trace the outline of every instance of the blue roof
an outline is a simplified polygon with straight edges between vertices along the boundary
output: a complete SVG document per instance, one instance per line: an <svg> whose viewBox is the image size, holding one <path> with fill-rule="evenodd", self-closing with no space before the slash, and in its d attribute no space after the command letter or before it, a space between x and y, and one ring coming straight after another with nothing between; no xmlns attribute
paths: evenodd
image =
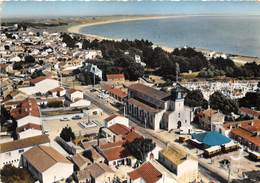
<svg viewBox="0 0 260 183"><path fill-rule="evenodd" d="M227 137L215 131L211 131L213 132L206 132L194 134L192 134L192 138L195 139L200 142L208 146L212 146L221 145L225 144L231 141L230 138Z"/></svg>

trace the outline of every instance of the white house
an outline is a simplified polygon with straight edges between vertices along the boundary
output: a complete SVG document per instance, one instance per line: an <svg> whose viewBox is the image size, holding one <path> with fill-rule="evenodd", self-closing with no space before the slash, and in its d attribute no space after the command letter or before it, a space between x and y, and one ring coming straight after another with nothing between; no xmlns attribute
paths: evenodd
<svg viewBox="0 0 260 183"><path fill-rule="evenodd" d="M18 56L16 56L12 58L11 57L10 62L20 62L21 60L22 59Z"/></svg>
<svg viewBox="0 0 260 183"><path fill-rule="evenodd" d="M28 169L28 170L33 176L35 178L40 182L43 183L51 183L56 182L60 180L67 180L65 179L72 175L73 171L73 164L61 154L57 151L51 147L47 146L42 146L42 145L33 148L22 154L22 164L24 168Z"/></svg>
<svg viewBox="0 0 260 183"><path fill-rule="evenodd" d="M115 176L115 172L107 165L103 163L94 163L86 168L77 172L77 179L79 183L88 183L92 182L99 183L105 183L112 182Z"/></svg>
<svg viewBox="0 0 260 183"><path fill-rule="evenodd" d="M66 96L70 101L75 102L77 100L85 98L84 97L84 95L82 91L74 89L68 89L66 92Z"/></svg>
<svg viewBox="0 0 260 183"><path fill-rule="evenodd" d="M59 87L52 89L47 92L49 93L54 97L60 97L65 95L66 94L66 90L62 87Z"/></svg>
<svg viewBox="0 0 260 183"><path fill-rule="evenodd" d="M102 54L101 50L87 50L85 53L85 59L95 59L99 57L100 58L102 58Z"/></svg>
<svg viewBox="0 0 260 183"><path fill-rule="evenodd" d="M70 107L89 107L91 104L91 102L87 100L83 99L81 99L79 100L74 102L70 104Z"/></svg>
<svg viewBox="0 0 260 183"><path fill-rule="evenodd" d="M135 62L141 64L141 66L145 67L146 65L147 64L141 61L141 57L139 55L135 55Z"/></svg>
<svg viewBox="0 0 260 183"><path fill-rule="evenodd" d="M22 139L30 137L42 135L43 131L42 133L42 126L40 125L35 124L31 123L27 123L26 125L21 126L17 128L16 127L17 136L18 134L18 139Z"/></svg>
<svg viewBox="0 0 260 183"><path fill-rule="evenodd" d="M94 75L99 77L101 81L102 79L102 70L97 67L96 65L89 63L85 63L85 67L84 68L85 72L91 73L94 74Z"/></svg>
<svg viewBox="0 0 260 183"><path fill-rule="evenodd" d="M11 116L15 119L17 123L17 127L21 127L29 123L37 125L41 125L40 111L36 101L34 98L28 98L24 100L20 103L20 104L16 106L16 108L11 110L10 113Z"/></svg>
<svg viewBox="0 0 260 183"><path fill-rule="evenodd" d="M22 118L16 120L17 122L17 127L21 127L31 122L32 123L37 125L41 125L41 118L36 116L34 116L31 114L32 115L28 115Z"/></svg>
<svg viewBox="0 0 260 183"><path fill-rule="evenodd" d="M198 175L198 161L188 156L189 155L182 150L175 147L174 148L170 147L165 147L167 148L163 149L159 152L159 157L158 161L165 167L175 175L176 177L177 182L181 182L186 183L195 181Z"/></svg>
<svg viewBox="0 0 260 183"><path fill-rule="evenodd" d="M34 146L43 144L48 145L50 142L50 140L48 136L46 135L38 135L40 136L36 136L13 141L0 144L0 168L1 168L5 165L11 164L12 165L16 167L18 167L21 165L20 160L22 153L27 151L33 147Z"/></svg>
<svg viewBox="0 0 260 183"><path fill-rule="evenodd" d="M51 90L56 88L60 86L59 81L56 80L49 77L43 76L41 76L31 80L30 82L32 86L23 88L19 88L20 91L29 95L32 95L36 93L40 93L44 94Z"/></svg>
<svg viewBox="0 0 260 183"><path fill-rule="evenodd" d="M107 127L107 128L115 124L121 124L127 127L129 127L129 119L125 117L120 115L114 115L116 114L112 115L106 118L105 121L105 127Z"/></svg>

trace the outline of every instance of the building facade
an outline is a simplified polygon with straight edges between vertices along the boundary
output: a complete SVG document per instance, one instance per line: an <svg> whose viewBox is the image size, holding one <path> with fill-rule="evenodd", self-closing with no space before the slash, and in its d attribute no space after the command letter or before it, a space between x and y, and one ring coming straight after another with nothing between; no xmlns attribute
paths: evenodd
<svg viewBox="0 0 260 183"><path fill-rule="evenodd" d="M169 93L164 92L141 84L134 84L128 87L128 98L126 107L126 111L128 115L134 118L139 121L147 128L151 128L155 130L159 130L161 128L169 130L174 129L179 129L184 131L188 134L191 129L190 123L193 119L193 111L188 107L184 105L184 96L181 90L178 86L173 90Z"/></svg>

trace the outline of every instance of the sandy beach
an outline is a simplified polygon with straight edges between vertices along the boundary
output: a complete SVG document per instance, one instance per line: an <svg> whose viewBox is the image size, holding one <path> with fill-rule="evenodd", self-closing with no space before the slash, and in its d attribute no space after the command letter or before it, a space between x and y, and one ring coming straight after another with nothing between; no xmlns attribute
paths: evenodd
<svg viewBox="0 0 260 183"><path fill-rule="evenodd" d="M126 16L118 17L117 16L113 17L112 15L111 19L107 18L108 19L101 19L103 18L97 19L93 19L93 20L86 23L83 23L75 25L70 26L67 30L68 32L75 33L81 33L80 30L81 28L86 27L97 25L109 24L113 23L124 22L130 21L147 20L159 19L176 18L181 16L128 16L130 17ZM106 37L102 37L100 38L104 38ZM98 36L96 37L101 37L99 36Z"/></svg>
<svg viewBox="0 0 260 183"><path fill-rule="evenodd" d="M79 21L78 22L71 25L66 29L67 32L84 35L85 36L89 39L92 40L96 39L99 40L110 40L119 41L122 39L113 39L111 38L98 35L82 33L80 30L84 27L88 27L98 25L108 24L115 23L132 21L147 20L161 19L176 18L191 16L197 16L195 15L174 15L170 16L114 16L102 17L98 17L91 19ZM235 63L239 65L243 65L246 63L255 62L260 63L260 58L256 57L237 55L230 55L230 57ZM153 47L160 47L166 51L168 52L172 52L175 48L173 47L169 47L163 46L159 44L154 43ZM211 52L210 50L203 48L199 48L197 49L202 49L205 51ZM227 55L229 55L228 52Z"/></svg>
<svg viewBox="0 0 260 183"><path fill-rule="evenodd" d="M119 41L122 39L113 39L108 37L98 36L100 35L87 34L80 32L81 28L86 27L97 25L109 24L113 23L124 22L132 21L147 20L161 19L174 18L182 17L186 15L175 16L177 15L173 16L129 16L115 17L111 17L107 19L99 19L90 21L86 23L82 23L69 26L67 29L68 32L73 33L85 35L87 37L91 40L95 39L102 40L106 39L107 40L112 40ZM174 49L175 48L166 47L155 43L154 46L155 47L159 46L163 49L168 52L172 52Z"/></svg>

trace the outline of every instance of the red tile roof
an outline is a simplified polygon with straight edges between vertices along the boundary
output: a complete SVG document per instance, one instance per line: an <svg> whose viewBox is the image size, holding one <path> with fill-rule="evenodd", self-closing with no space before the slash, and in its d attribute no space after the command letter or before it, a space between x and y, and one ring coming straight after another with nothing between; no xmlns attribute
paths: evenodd
<svg viewBox="0 0 260 183"><path fill-rule="evenodd" d="M125 78L124 74L107 74L107 80L112 80L121 79L125 79Z"/></svg>
<svg viewBox="0 0 260 183"><path fill-rule="evenodd" d="M114 133L118 135L127 135L130 131L131 130L127 127L121 124L115 124L109 127L109 129Z"/></svg>
<svg viewBox="0 0 260 183"><path fill-rule="evenodd" d="M113 88L109 90L110 93L122 99L127 97L127 93L126 93L120 89L118 88Z"/></svg>
<svg viewBox="0 0 260 183"><path fill-rule="evenodd" d="M6 64L0 64L0 69L4 69L9 65Z"/></svg>
<svg viewBox="0 0 260 183"><path fill-rule="evenodd" d="M112 120L118 116L120 115L113 114L103 120L107 121L105 122L108 122Z"/></svg>
<svg viewBox="0 0 260 183"><path fill-rule="evenodd" d="M61 163L72 164L72 163L56 150L54 148L47 146L37 146L35 147L34 147L24 153L23 156L34 168L40 172L43 172L55 165L57 163Z"/></svg>
<svg viewBox="0 0 260 183"><path fill-rule="evenodd" d="M260 117L260 112L258 111L253 110L249 108L241 107L240 110L241 112L246 114L251 115L255 117Z"/></svg>
<svg viewBox="0 0 260 183"><path fill-rule="evenodd" d="M145 163L133 171L128 173L128 174L131 179L131 180L135 180L139 178L141 178L146 181L144 182L151 183L156 183L160 178L161 180L162 176L161 172L156 169L150 162L147 162Z"/></svg>
<svg viewBox="0 0 260 183"><path fill-rule="evenodd" d="M111 94L116 96L122 99L126 97L127 97L127 93L126 93L119 88L114 88L113 86L106 84L104 84L100 87L104 90L105 90Z"/></svg>
<svg viewBox="0 0 260 183"><path fill-rule="evenodd" d="M100 148L103 149L107 149L111 148L118 147L122 146L124 143L124 141L120 140L122 141L118 141L113 143L107 143L99 145Z"/></svg>
<svg viewBox="0 0 260 183"><path fill-rule="evenodd" d="M17 132L21 132L27 130L27 129L31 129L42 130L42 129L41 125L34 124L32 123L28 123L28 124L21 126L17 128L16 129Z"/></svg>
<svg viewBox="0 0 260 183"><path fill-rule="evenodd" d="M11 116L15 119L17 120L27 116L29 115L37 117L40 117L40 111L37 103L35 99L33 98L27 98L18 105L15 109L11 110Z"/></svg>
<svg viewBox="0 0 260 183"><path fill-rule="evenodd" d="M78 91L80 92L82 91L72 88L70 89L69 89L66 91L70 94L71 94Z"/></svg>
<svg viewBox="0 0 260 183"><path fill-rule="evenodd" d="M63 87L57 87L51 90L48 91L50 92L59 92L65 90Z"/></svg>
<svg viewBox="0 0 260 183"><path fill-rule="evenodd" d="M102 149L102 153L107 160L110 161L121 159L128 157L130 154L126 149L125 147L121 146L116 146L114 147L109 148L105 149Z"/></svg>
<svg viewBox="0 0 260 183"><path fill-rule="evenodd" d="M0 144L0 153L11 151L15 150L29 147L42 144L49 143L50 141L48 135L38 135L40 136L36 136L13 141Z"/></svg>
<svg viewBox="0 0 260 183"><path fill-rule="evenodd" d="M254 128L259 128L260 128L259 124L260 126L259 120L260 122L260 120L256 119L253 119L251 120L238 121L232 122L234 121L230 122L225 122L224 127L226 130L230 129L230 127L234 128L238 128L239 126L241 127L245 127L254 126ZM254 129L256 130L258 129Z"/></svg>
<svg viewBox="0 0 260 183"><path fill-rule="evenodd" d="M101 84L101 88L104 90L109 91L112 87L113 89L112 85L106 84Z"/></svg>
<svg viewBox="0 0 260 183"><path fill-rule="evenodd" d="M260 137L255 136L251 135L253 134L241 128L235 128L237 129L233 129L231 132L232 135L233 133L233 135L241 137L247 141L252 143L259 147L260 147Z"/></svg>
<svg viewBox="0 0 260 183"><path fill-rule="evenodd" d="M127 143L131 143L135 140L138 139L142 139L143 137L134 131L129 132L125 137L125 141L126 139Z"/></svg>
<svg viewBox="0 0 260 183"><path fill-rule="evenodd" d="M36 78L30 80L30 83L35 84L46 79L50 79L52 77L48 76L40 76Z"/></svg>
<svg viewBox="0 0 260 183"><path fill-rule="evenodd" d="M231 134L237 136L241 137L245 140L250 142L260 147L260 137L256 135L254 135L260 131L260 120L253 120L249 123L248 121L244 121L244 122L239 124L241 125L237 128L231 130Z"/></svg>
<svg viewBox="0 0 260 183"><path fill-rule="evenodd" d="M125 139L125 143L130 143L137 139L139 139L143 138L142 136L137 133L133 130L121 124L115 124L109 127L109 129L114 133L118 135L122 135L123 139L124 141Z"/></svg>

